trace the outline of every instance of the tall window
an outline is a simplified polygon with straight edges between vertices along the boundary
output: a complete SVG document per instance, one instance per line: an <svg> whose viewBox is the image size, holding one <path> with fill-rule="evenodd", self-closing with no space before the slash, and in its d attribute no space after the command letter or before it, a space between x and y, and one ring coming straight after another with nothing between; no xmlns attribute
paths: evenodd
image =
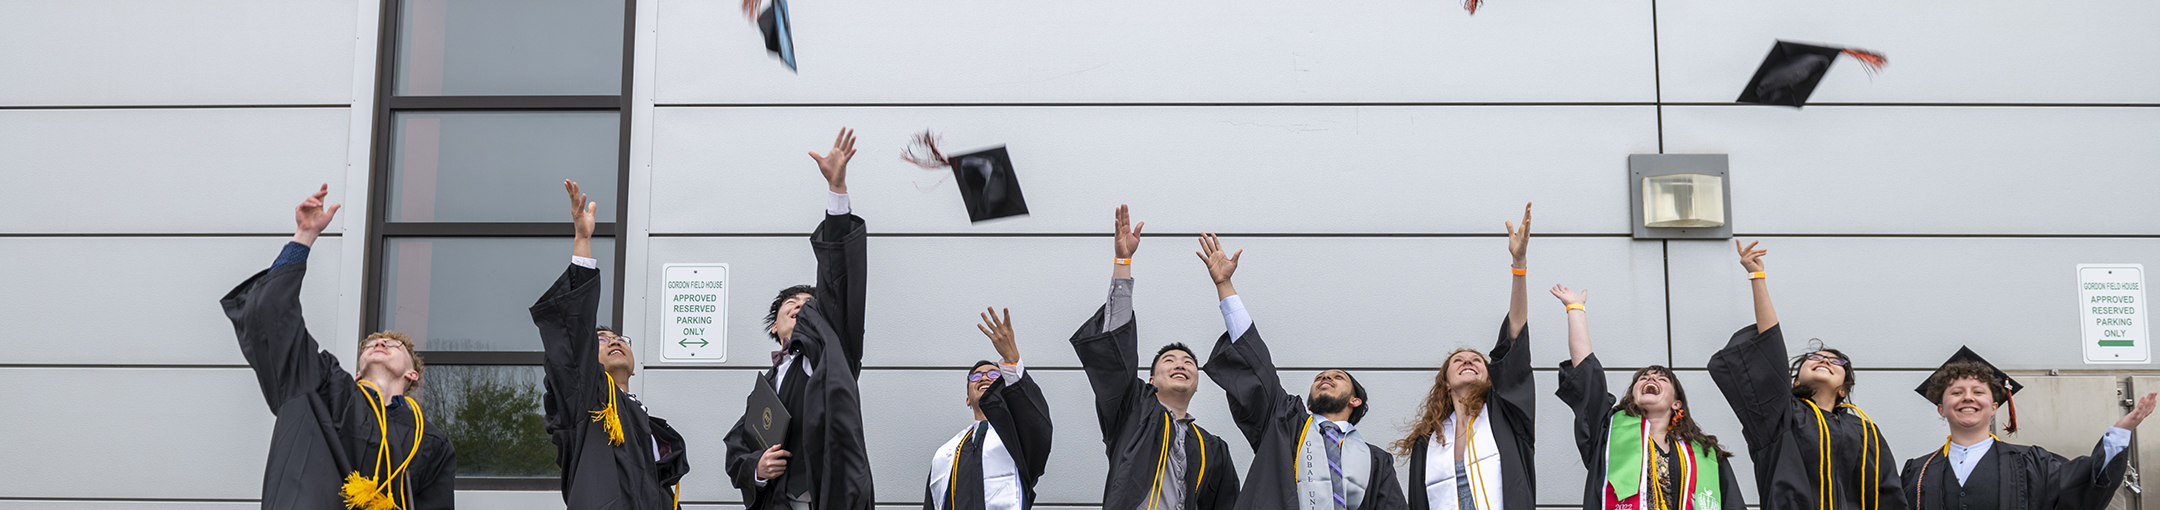
<svg viewBox="0 0 2160 510"><path fill-rule="evenodd" d="M431 428L444 431L456 445L459 489L550 489L556 486L555 450L542 425L541 347L527 309L569 262L571 228L562 179L576 180L600 204L593 247L603 270L602 324L621 324L621 245L615 241L625 204L629 45L634 4L625 0L390 0L384 6L376 99L365 315L370 330L397 330L413 337L428 366L419 397Z"/></svg>

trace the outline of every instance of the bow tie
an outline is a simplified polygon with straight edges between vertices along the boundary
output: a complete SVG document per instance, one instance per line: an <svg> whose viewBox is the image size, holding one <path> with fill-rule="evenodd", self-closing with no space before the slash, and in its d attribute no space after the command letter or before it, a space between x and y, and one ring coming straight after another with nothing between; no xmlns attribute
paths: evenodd
<svg viewBox="0 0 2160 510"><path fill-rule="evenodd" d="M785 349L779 350L771 351L771 364L777 367L786 356L796 351Z"/></svg>

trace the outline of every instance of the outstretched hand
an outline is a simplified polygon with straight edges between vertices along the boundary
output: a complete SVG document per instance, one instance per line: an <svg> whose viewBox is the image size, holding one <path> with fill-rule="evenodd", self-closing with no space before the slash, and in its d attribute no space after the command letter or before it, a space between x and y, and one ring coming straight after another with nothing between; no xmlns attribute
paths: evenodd
<svg viewBox="0 0 2160 510"><path fill-rule="evenodd" d="M1526 203L1523 217L1519 229L1511 222L1504 222L1509 238L1508 248L1513 258L1515 269L1526 269L1526 255L1527 245L1530 233L1531 215L1531 203Z"/></svg>
<svg viewBox="0 0 2160 510"><path fill-rule="evenodd" d="M2156 403L2156 397L2160 397L2160 393L2148 393L2139 399L2135 407L2113 426L2135 431L2141 422L2154 411Z"/></svg>
<svg viewBox="0 0 2160 510"><path fill-rule="evenodd" d="M813 150L809 154L817 163L821 172L828 183L829 191L840 194L847 194L846 179L847 163L855 153L854 146L856 139L851 129L843 127L837 137L831 150L822 156Z"/></svg>
<svg viewBox="0 0 2160 510"><path fill-rule="evenodd" d="M1758 241L1741 246L1741 241L1735 239L1735 245L1740 256L1740 261L1744 268L1751 273L1764 271L1761 257L1767 254L1767 249L1757 249Z"/></svg>
<svg viewBox="0 0 2160 510"><path fill-rule="evenodd" d="M1017 347L1010 317L1009 309L1003 310L1004 316L1000 318L997 310L986 306L986 311L981 314L983 324L977 325L978 329L990 339L994 348L999 354L1004 364L1010 365L1020 363L1020 354Z"/></svg>
<svg viewBox="0 0 2160 510"><path fill-rule="evenodd" d="M1121 204L1116 210L1115 218L1114 251L1116 258L1125 259L1132 258L1136 252L1145 223L1133 223L1129 221L1128 207Z"/></svg>
<svg viewBox="0 0 2160 510"><path fill-rule="evenodd" d="M588 200L588 196L582 192L579 184L565 178L564 187L571 202L571 210L575 236L579 239L589 239L593 234L595 227L595 213L597 204Z"/></svg>
<svg viewBox="0 0 2160 510"><path fill-rule="evenodd" d="M329 225L342 204L330 204L325 207L324 200L327 195L327 184L323 184L319 190L312 194L295 208L296 230L293 241L310 247L314 241Z"/></svg>
<svg viewBox="0 0 2160 510"><path fill-rule="evenodd" d="M1571 291L1563 285L1556 285L1549 291L1565 305L1571 305L1586 304L1587 294L1587 288L1580 291Z"/></svg>
<svg viewBox="0 0 2160 510"><path fill-rule="evenodd" d="M1214 233L1203 233L1199 240L1201 250L1195 254L1204 262L1213 282L1219 286L1229 283L1235 271L1242 253L1242 248L1233 253L1226 253L1221 246L1219 239Z"/></svg>

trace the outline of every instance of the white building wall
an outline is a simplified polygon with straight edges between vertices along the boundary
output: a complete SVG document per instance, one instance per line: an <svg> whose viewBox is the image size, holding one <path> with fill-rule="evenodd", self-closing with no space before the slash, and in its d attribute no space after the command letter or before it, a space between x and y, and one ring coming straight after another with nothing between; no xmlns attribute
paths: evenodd
<svg viewBox="0 0 2160 510"><path fill-rule="evenodd" d="M1222 326L1190 237L1211 230L1248 252L1238 281L1257 322L1267 328L1294 392L1319 368L1350 368L1373 390L1367 436L1390 440L1411 416L1441 355L1458 345L1488 346L1507 303L1501 223L1538 202L1531 262L1533 353L1544 395L1564 354L1564 315L1542 289L1557 283L1594 290L1591 330L1615 372L1658 363L1680 368L1706 428L1739 445L1737 426L1701 367L1732 331L1750 322L1745 282L1728 242L1630 240L1623 161L1628 153L1730 153L1734 231L1769 248L1773 290L1793 341L1818 338L1855 356L1861 381L1855 401L1885 424L1895 453L1908 458L1935 446L1945 428L1907 389L1958 345L1970 344L2009 369L2078 368L2072 265L2124 261L2159 266L2160 110L2160 5L2129 1L1922 3L1491 1L1473 17L1448 0L1335 5L1281 0L1098 4L985 2L795 2L800 75L769 59L732 1L640 0L627 259L629 333L659 339L658 268L678 261L731 263L730 364L669 367L648 351L638 391L692 441L685 502L714 509L740 504L724 475L720 440L771 345L757 328L769 291L812 280L806 237L824 201L808 158L843 124L862 134L849 184L871 231L865 399L881 504L917 506L930 451L967 421L957 375L992 352L971 326L981 306L1012 307L1025 355L1062 425L1040 495L1047 508L1096 504L1104 466L1084 381L1064 339L1105 297L1110 210L1124 202L1150 227L1135 269L1143 348L1178 340L1205 351ZM311 329L342 354L358 335L378 4L374 2L97 1L0 3L0 183L15 191L0 209L0 322L16 332L0 344L1 405L27 414L1 425L0 508L252 508L270 422L214 300L268 262L290 231L285 212L307 188L328 181L346 219L316 249L306 296ZM948 177L895 159L911 132L939 130L953 149L1008 144L1030 199L1031 217L970 226ZM1849 61L1837 65L1806 110L1730 104L1774 38L1856 45L1888 53L1893 64L1873 78ZM1540 399L1539 505L1575 505L1583 478L1561 404ZM1218 391L1205 385L1194 408L1202 426L1226 434L1241 472L1249 458ZM559 506L552 492L465 492L459 502L474 509Z"/></svg>

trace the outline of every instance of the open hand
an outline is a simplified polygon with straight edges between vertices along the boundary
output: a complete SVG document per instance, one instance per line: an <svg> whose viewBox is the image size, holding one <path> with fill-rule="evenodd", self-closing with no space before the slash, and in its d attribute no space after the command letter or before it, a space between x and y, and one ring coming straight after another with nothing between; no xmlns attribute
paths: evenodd
<svg viewBox="0 0 2160 510"><path fill-rule="evenodd" d="M2135 431L2139 424L2155 410L2156 396L2160 396L2160 393L2149 393L2139 399L2134 408L2113 426Z"/></svg>
<svg viewBox="0 0 2160 510"><path fill-rule="evenodd" d="M1735 239L1735 245L1741 258L1740 262L1748 272L1759 272L1764 271L1761 257L1767 254L1767 249L1757 249L1758 241L1741 246L1741 241Z"/></svg>
<svg viewBox="0 0 2160 510"><path fill-rule="evenodd" d="M986 311L980 315L984 324L977 325L978 329L990 339L993 346L1000 355L1003 363L1008 365L1017 364L1020 360L1020 355L1017 347L1010 317L1009 309L1004 310L1003 318L999 317L998 310L986 306Z"/></svg>
<svg viewBox="0 0 2160 510"><path fill-rule="evenodd" d="M831 150L822 156L813 150L808 154L816 161L822 174L827 181L829 190L834 193L847 194L846 179L847 163L855 153L854 143L856 139L851 129L843 127L837 137Z"/></svg>
<svg viewBox="0 0 2160 510"><path fill-rule="evenodd" d="M1549 291L1565 305L1586 304L1587 294L1587 289L1579 291L1571 291L1563 285L1556 285Z"/></svg>
<svg viewBox="0 0 2160 510"><path fill-rule="evenodd" d="M295 208L296 232L293 240L302 244L311 246L313 241L324 231L334 218L342 204L330 204L325 207L324 200L327 195L327 184L323 184L319 190L312 194Z"/></svg>
<svg viewBox="0 0 2160 510"><path fill-rule="evenodd" d="M564 186L572 205L571 211L575 234L578 239L589 239L593 234L595 227L595 220L596 202L588 201L587 195L582 193L580 185L571 180L565 179Z"/></svg>
<svg viewBox="0 0 2160 510"><path fill-rule="evenodd" d="M1114 252L1116 258L1127 259L1132 258L1140 242L1141 231L1145 224L1144 222L1136 223L1129 222L1128 207L1121 204L1116 211L1114 242Z"/></svg>
<svg viewBox="0 0 2160 510"><path fill-rule="evenodd" d="M1196 254L1205 264L1213 282L1219 285L1229 282L1236 269L1242 254L1242 248L1234 253L1226 253L1221 246L1219 239L1214 233L1203 233L1199 240L1201 248Z"/></svg>
<svg viewBox="0 0 2160 510"><path fill-rule="evenodd" d="M1511 222L1504 222L1509 237L1508 248L1513 258L1515 268L1522 269L1526 268L1526 250L1530 233L1531 215L1531 203L1526 203L1523 217L1519 229Z"/></svg>

